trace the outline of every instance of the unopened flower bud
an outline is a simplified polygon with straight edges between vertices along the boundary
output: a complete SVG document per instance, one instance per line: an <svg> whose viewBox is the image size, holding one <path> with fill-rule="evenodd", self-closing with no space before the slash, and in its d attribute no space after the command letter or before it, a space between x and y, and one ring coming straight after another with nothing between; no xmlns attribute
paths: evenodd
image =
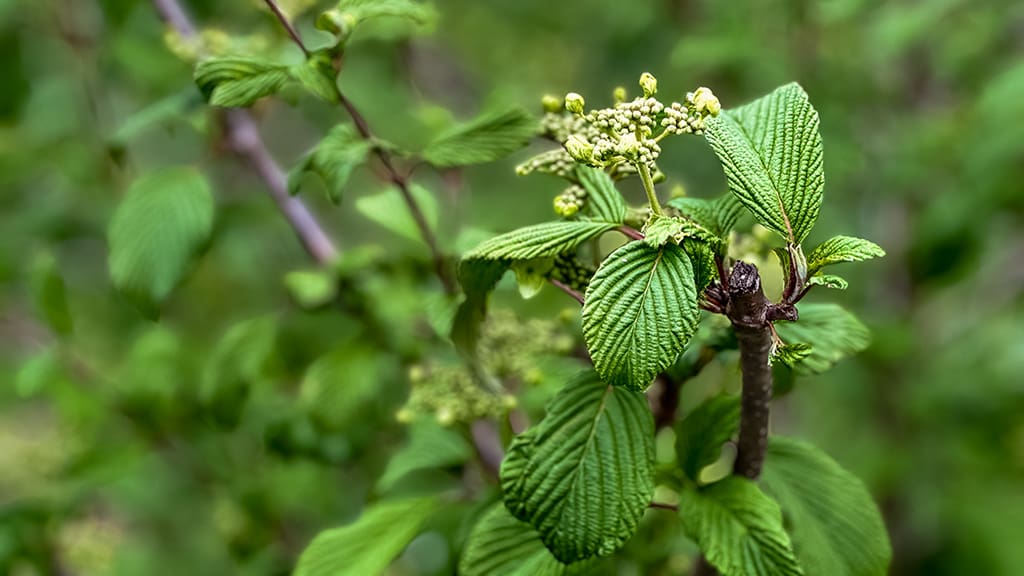
<svg viewBox="0 0 1024 576"><path fill-rule="evenodd" d="M637 159L639 152L640 144L635 135L631 134L625 134L620 139L616 147L616 150L618 154L632 161Z"/></svg>
<svg viewBox="0 0 1024 576"><path fill-rule="evenodd" d="M625 87L619 86L614 89L613 94L614 103L618 104L626 101L627 97L627 92Z"/></svg>
<svg viewBox="0 0 1024 576"><path fill-rule="evenodd" d="M657 80L652 74L645 72L640 76L639 84L643 92L644 98L653 96L657 91Z"/></svg>
<svg viewBox="0 0 1024 576"><path fill-rule="evenodd" d="M545 95L542 99L542 106L546 112L556 113L562 110L562 101L553 95Z"/></svg>
<svg viewBox="0 0 1024 576"><path fill-rule="evenodd" d="M569 155L576 161L584 163L592 163L594 156L594 146L586 140L578 135L574 134L569 137L564 146Z"/></svg>
<svg viewBox="0 0 1024 576"><path fill-rule="evenodd" d="M717 116L721 110L721 104L717 98L710 89L702 86L697 89L693 94L692 101L696 112L701 113L705 111L712 116Z"/></svg>
<svg viewBox="0 0 1024 576"><path fill-rule="evenodd" d="M582 115L584 110L585 102L583 98L579 93L571 92L565 96L565 109L577 115Z"/></svg>

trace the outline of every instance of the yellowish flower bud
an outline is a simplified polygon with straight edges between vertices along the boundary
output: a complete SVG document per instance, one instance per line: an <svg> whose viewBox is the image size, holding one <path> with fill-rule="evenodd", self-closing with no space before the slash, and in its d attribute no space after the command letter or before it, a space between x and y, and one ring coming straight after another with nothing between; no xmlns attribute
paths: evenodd
<svg viewBox="0 0 1024 576"><path fill-rule="evenodd" d="M578 115L582 115L584 110L585 102L583 97L579 94L574 92L570 92L565 97L565 107L568 111Z"/></svg>
<svg viewBox="0 0 1024 576"><path fill-rule="evenodd" d="M712 116L717 116L721 110L721 106L720 102L710 89L702 86L697 89L693 94L693 102L695 111L701 113L705 111Z"/></svg>
<svg viewBox="0 0 1024 576"><path fill-rule="evenodd" d="M589 163L593 161L594 146L586 140L578 135L574 134L569 137L564 146L569 155L575 160L582 163Z"/></svg>
<svg viewBox="0 0 1024 576"><path fill-rule="evenodd" d="M628 96L625 87L620 86L615 88L613 95L614 102L617 104L625 102Z"/></svg>
<svg viewBox="0 0 1024 576"><path fill-rule="evenodd" d="M639 84L643 92L644 98L652 96L657 92L657 80L652 74L645 72L640 76Z"/></svg>
<svg viewBox="0 0 1024 576"><path fill-rule="evenodd" d="M542 105L545 111L546 112L555 113L561 111L563 105L561 100L555 96L549 94L542 97Z"/></svg>

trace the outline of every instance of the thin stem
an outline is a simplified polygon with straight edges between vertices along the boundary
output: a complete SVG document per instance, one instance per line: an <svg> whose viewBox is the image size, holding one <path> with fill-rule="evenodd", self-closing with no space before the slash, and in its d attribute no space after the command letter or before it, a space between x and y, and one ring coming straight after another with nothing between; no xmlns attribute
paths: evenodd
<svg viewBox="0 0 1024 576"><path fill-rule="evenodd" d="M584 296L579 292L569 286L558 280L549 277L549 282L554 286L558 288L576 300L582 305L584 304Z"/></svg>
<svg viewBox="0 0 1024 576"><path fill-rule="evenodd" d="M671 511L678 512L678 506L673 504L655 502L651 502L648 506L649 508L658 509L662 509Z"/></svg>
<svg viewBox="0 0 1024 576"><path fill-rule="evenodd" d="M625 225L621 225L615 229L633 240L643 240L645 237L641 232L632 227Z"/></svg>
<svg viewBox="0 0 1024 576"><path fill-rule="evenodd" d="M307 58L310 56L310 52L305 45L297 31L284 13L274 0L265 0L265 2L295 43L302 51Z"/></svg>
<svg viewBox="0 0 1024 576"><path fill-rule="evenodd" d="M665 215L657 198L652 177L648 166L642 162L638 162L636 165L642 181L649 203L653 213L660 216Z"/></svg>
<svg viewBox="0 0 1024 576"><path fill-rule="evenodd" d="M301 200L290 195L287 188L287 176L270 154L260 136L255 122L249 113L243 110L231 110L226 112L226 139L234 152L249 163L266 185L270 195L306 250L318 263L327 264L337 259L338 252L335 246L315 217ZM197 37L197 31L188 16L176 0L153 0L154 7L164 21L183 37L191 39Z"/></svg>
<svg viewBox="0 0 1024 576"><path fill-rule="evenodd" d="M433 259L435 271L447 294L454 295L457 291L457 286L448 269L445 258L440 248L435 235L418 203L412 193L407 177L397 170L388 151L383 147L376 145L376 141L366 119L349 99L341 91L336 82L331 83L339 103L351 118L362 138L374 144L374 153L385 170L387 179L397 187ZM274 0L265 0L295 43L309 57L309 52L297 31L277 5Z"/></svg>

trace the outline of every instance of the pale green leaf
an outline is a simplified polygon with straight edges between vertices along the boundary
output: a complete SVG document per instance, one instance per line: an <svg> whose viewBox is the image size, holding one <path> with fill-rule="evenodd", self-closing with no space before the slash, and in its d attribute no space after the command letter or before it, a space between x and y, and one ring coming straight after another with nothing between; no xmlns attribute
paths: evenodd
<svg viewBox="0 0 1024 576"><path fill-rule="evenodd" d="M594 372L586 372L577 377L552 399L543 420L513 441L501 469L501 481L507 507L515 517L529 523L540 533L541 539L561 562L570 563L596 556L608 556L634 534L653 494L654 434L653 420L644 394L605 385Z"/></svg>
<svg viewBox="0 0 1024 576"><path fill-rule="evenodd" d="M201 173L191 168L169 168L150 173L135 181L115 213L108 228L109 268L113 284L151 318L157 315L158 307L185 277L198 253L205 247L213 230L214 204L209 185Z"/></svg>
<svg viewBox="0 0 1024 576"><path fill-rule="evenodd" d="M313 269L309 270L299 270L288 273L284 279L284 283L289 293L298 305L306 309L316 309L332 302L337 295L338 283L333 271L325 269Z"/></svg>
<svg viewBox="0 0 1024 576"><path fill-rule="evenodd" d="M289 188L292 195L298 192L302 173L311 172L322 178L326 187L328 196L332 203L337 204L341 203L342 193L353 171L364 163L372 145L361 137L350 124L341 124L332 128L328 133L306 157L289 178Z"/></svg>
<svg viewBox="0 0 1024 576"><path fill-rule="evenodd" d="M390 187L374 195L357 198L355 205L356 209L367 218L387 229L418 244L423 244L423 234L411 213L408 204L399 189ZM440 217L438 203L431 191L419 185L410 183L409 192L419 207L430 230L436 234Z"/></svg>
<svg viewBox="0 0 1024 576"><path fill-rule="evenodd" d="M439 505L434 498L415 498L380 502L366 509L357 521L346 526L321 532L302 553L293 576L373 576L383 573L391 563L420 532L424 523Z"/></svg>
<svg viewBox="0 0 1024 576"><path fill-rule="evenodd" d="M197 64L194 74L194 79L200 90L212 105L227 107L248 107L261 98L275 94L282 90L292 79L289 67L264 60L247 56L226 56L206 59Z"/></svg>
<svg viewBox="0 0 1024 576"><path fill-rule="evenodd" d="M488 298L495 286L508 269L510 262L506 260L471 259L460 262L458 270L459 282L465 295L456 312L452 323L451 334L452 342L464 356L474 357L481 332L481 326L486 316Z"/></svg>
<svg viewBox="0 0 1024 576"><path fill-rule="evenodd" d="M707 400L685 417L676 427L676 449L679 466L688 477L695 482L699 479L701 470L719 459L723 445L737 433L739 427L740 401L738 397L725 394L721 394Z"/></svg>
<svg viewBox="0 0 1024 576"><path fill-rule="evenodd" d="M58 263L53 255L49 253L43 253L36 256L32 264L30 276L30 283L34 307L39 318L55 333L59 335L69 335L73 329L73 323L68 304L65 283L58 267Z"/></svg>
<svg viewBox="0 0 1024 576"><path fill-rule="evenodd" d="M672 217L652 214L646 223L642 231L645 237L643 241L654 249L670 243L680 244L686 237L717 244L719 240L715 233L693 220L683 217Z"/></svg>
<svg viewBox="0 0 1024 576"><path fill-rule="evenodd" d="M774 364L776 362L781 362L791 367L796 367L813 353L813 347L805 343L793 343L791 344L785 344L776 348L772 353L769 360Z"/></svg>
<svg viewBox="0 0 1024 576"><path fill-rule="evenodd" d="M848 282L843 278L837 275L819 274L808 278L808 284L813 285L819 285L824 287L833 289L844 290L848 288Z"/></svg>
<svg viewBox="0 0 1024 576"><path fill-rule="evenodd" d="M537 295L547 283L547 279L554 266L554 258L538 258L529 260L522 260L514 262L511 267L515 275L520 294L525 299L529 299Z"/></svg>
<svg viewBox="0 0 1024 576"><path fill-rule="evenodd" d="M820 373L827 370L842 358L864 350L870 342L870 332L855 316L838 305L830 303L814 304L809 303L798 306L799 320L795 322L779 321L775 323L776 331L786 344L804 343L812 346L811 354L794 366L798 371L808 373Z"/></svg>
<svg viewBox="0 0 1024 576"><path fill-rule="evenodd" d="M614 228L615 224L583 220L568 220L538 224L518 229L487 240L482 243L464 256L464 260L483 259L526 260L545 257L552 257L571 251L584 242L594 238Z"/></svg>
<svg viewBox="0 0 1024 576"><path fill-rule="evenodd" d="M312 363L305 372L299 391L299 404L316 420L325 426L334 429L345 429L372 404L380 389L379 378L379 368L380 354L364 344L350 342L341 344Z"/></svg>
<svg viewBox="0 0 1024 576"><path fill-rule="evenodd" d="M763 225L779 233L790 243L799 244L808 234L818 217L824 186L823 155L818 116L799 84L791 83L777 89L768 95L738 108L724 111L718 116L707 120L707 139L722 163L730 189Z"/></svg>
<svg viewBox="0 0 1024 576"><path fill-rule="evenodd" d="M694 272L689 258L683 249L675 244L656 249L641 242L631 242L619 248L607 257L595 274L587 290L582 315L583 336L598 373L610 384L640 391L645 390L657 374L673 364L696 329L699 318Z"/></svg>
<svg viewBox="0 0 1024 576"><path fill-rule="evenodd" d="M493 506L478 520L471 533L459 564L459 576L562 576L567 573L567 566L558 561L544 545L538 532L528 524L513 517L500 502Z"/></svg>
<svg viewBox="0 0 1024 576"><path fill-rule="evenodd" d="M727 193L714 199L708 199L689 197L680 197L670 200L666 205L679 211L682 216L691 220L698 225L710 231L720 239L725 239L742 214L744 208L734 194Z"/></svg>
<svg viewBox="0 0 1024 576"><path fill-rule="evenodd" d="M42 351L25 361L18 369L13 379L14 390L20 398L28 398L35 397L63 380L65 376L59 352L55 346Z"/></svg>
<svg viewBox="0 0 1024 576"><path fill-rule="evenodd" d="M401 18L412 21L418 24L427 24L434 18L434 10L430 4L409 0L341 0L337 5L337 9L351 17L353 26L371 19L385 17Z"/></svg>
<svg viewBox="0 0 1024 576"><path fill-rule="evenodd" d="M576 169L576 174L582 187L587 191L586 209L591 216L597 220L618 224L622 224L626 213L626 205L610 176L602 169L594 168L578 165Z"/></svg>
<svg viewBox="0 0 1024 576"><path fill-rule="evenodd" d="M885 256L884 250L876 244L867 240L848 236L836 236L827 240L812 250L807 256L808 268L808 273L813 275L819 271L822 267L836 263L862 261Z"/></svg>
<svg viewBox="0 0 1024 576"><path fill-rule="evenodd" d="M302 64L292 67L290 71L293 77L305 88L311 93L329 103L334 103L338 101L338 91L336 86L337 72L332 64L330 54L326 52L315 52Z"/></svg>
<svg viewBox="0 0 1024 576"><path fill-rule="evenodd" d="M203 373L200 390L200 399L219 422L230 425L236 424L244 403L252 386L266 378L268 367L275 351L277 330L276 321L271 317L260 317L233 325L217 344Z"/></svg>
<svg viewBox="0 0 1024 576"><path fill-rule="evenodd" d="M377 490L388 491L396 482L412 472L434 468L442 468L459 465L472 458L474 454L472 447L464 437L454 430L442 426L432 419L420 419L409 427L407 443L389 458L386 469L377 482Z"/></svg>
<svg viewBox="0 0 1024 576"><path fill-rule="evenodd" d="M455 127L443 133L430 143L423 153L423 158L435 166L446 167L485 163L496 160L526 145L538 130L538 122L520 107L485 113L467 123Z"/></svg>
<svg viewBox="0 0 1024 576"><path fill-rule="evenodd" d="M826 574L832 576L883 576L887 574L892 552L882 517L865 485L826 454L807 443L787 438L773 437L770 441L761 481L764 490L779 502L800 564L808 574Z"/></svg>
<svg viewBox="0 0 1024 576"><path fill-rule="evenodd" d="M724 576L791 576L804 574L796 560L790 539L783 527L782 515L778 504L763 493L754 482L740 476L731 476L700 489L687 489L680 493L679 511L686 533L695 540L708 562Z"/></svg>

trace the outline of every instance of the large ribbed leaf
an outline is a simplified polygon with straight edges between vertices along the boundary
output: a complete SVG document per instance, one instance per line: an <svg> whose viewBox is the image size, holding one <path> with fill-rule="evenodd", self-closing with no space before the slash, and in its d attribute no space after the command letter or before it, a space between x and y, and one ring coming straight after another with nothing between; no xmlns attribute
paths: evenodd
<svg viewBox="0 0 1024 576"><path fill-rule="evenodd" d="M718 237L724 240L742 214L743 206L732 193L727 193L714 199L709 199L690 197L680 197L670 200L667 205L678 210L682 215L714 233Z"/></svg>
<svg viewBox="0 0 1024 576"><path fill-rule="evenodd" d="M382 573L420 531L423 524L438 505L431 497L380 502L367 509L355 523L346 526L321 532L303 552L299 559L294 576L372 576Z"/></svg>
<svg viewBox="0 0 1024 576"><path fill-rule="evenodd" d="M761 482L764 490L779 502L800 563L808 574L825 574L833 576L882 576L887 574L892 551L881 515L864 484L827 455L809 444L788 438L773 437L770 442Z"/></svg>
<svg viewBox="0 0 1024 576"><path fill-rule="evenodd" d="M545 223L524 227L487 240L465 255L464 260L487 259L526 260L543 257L552 257L572 250L580 244L616 227L614 223L582 220L570 220Z"/></svg>
<svg viewBox="0 0 1024 576"><path fill-rule="evenodd" d="M460 562L458 573L462 576L561 576L567 573L568 567L557 560L544 545L538 532L528 524L513 517L501 503L497 503L487 511L474 527Z"/></svg>
<svg viewBox="0 0 1024 576"><path fill-rule="evenodd" d="M784 529L779 506L761 491L753 481L737 476L731 476L701 489L687 489L680 494L679 511L686 533L696 541L707 561L719 571L722 576L791 576L804 574L796 560L789 537Z"/></svg>
<svg viewBox="0 0 1024 576"><path fill-rule="evenodd" d="M154 172L140 178L132 184L125 199L117 208L108 229L109 258L108 262L112 283L150 317L157 315L158 307L190 270L195 256L206 244L213 230L214 204L209 185L201 173L192 168L172 168Z"/></svg>
<svg viewBox="0 0 1024 576"><path fill-rule="evenodd" d="M553 398L542 421L514 440L501 469L501 481L505 494L505 504L513 515L530 524L539 532L544 543L561 562L570 563L592 557L609 555L622 545L637 529L639 522L653 495L654 437L653 419L643 394L605 385L594 372L586 372L575 379Z"/></svg>
<svg viewBox="0 0 1024 576"><path fill-rule="evenodd" d="M806 237L818 217L824 186L823 155L818 116L799 84L791 83L777 89L768 95L738 108L726 111L707 121L707 139L722 163L730 189L763 225L776 231L791 243L798 244Z"/></svg>
<svg viewBox="0 0 1024 576"><path fill-rule="evenodd" d="M625 218L626 206L622 197L611 178L604 170L578 165L575 170L581 185L587 192L586 210L595 218L602 221L621 224Z"/></svg>
<svg viewBox="0 0 1024 576"><path fill-rule="evenodd" d="M884 250L873 242L859 238L847 236L836 236L827 240L813 249L807 257L808 274L813 275L824 266L844 262L861 261L885 256Z"/></svg>
<svg viewBox="0 0 1024 576"><path fill-rule="evenodd" d="M457 126L441 135L427 146L423 153L423 158L436 166L457 166L490 162L498 159L526 145L538 130L537 121L519 107L491 112L487 112L465 124Z"/></svg>
<svg viewBox="0 0 1024 576"><path fill-rule="evenodd" d="M779 321L775 323L776 331L786 344L804 343L811 346L810 354L794 365L797 371L808 373L820 373L827 370L842 358L864 350L870 342L870 332L852 313L833 303L810 303L799 305L799 320L795 322Z"/></svg>
<svg viewBox="0 0 1024 576"><path fill-rule="evenodd" d="M689 258L681 246L671 244L660 248L653 248L642 242L632 242L621 247L607 257L595 274L587 290L582 315L583 335L598 373L610 384L640 391L645 390L656 375L672 364L683 350L696 328L699 318L694 272Z"/></svg>

